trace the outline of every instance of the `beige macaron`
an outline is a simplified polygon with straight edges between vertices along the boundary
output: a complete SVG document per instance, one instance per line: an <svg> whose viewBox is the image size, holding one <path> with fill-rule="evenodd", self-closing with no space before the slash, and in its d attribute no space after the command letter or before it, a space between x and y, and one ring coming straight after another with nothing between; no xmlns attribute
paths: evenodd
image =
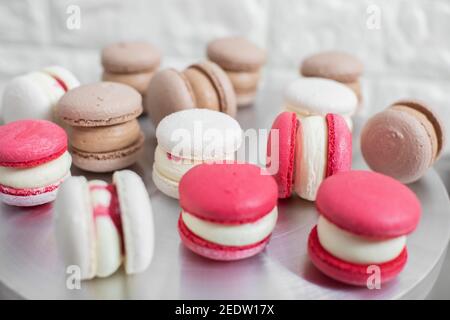
<svg viewBox="0 0 450 320"><path fill-rule="evenodd" d="M209 61L204 61L192 65L181 72L174 69L167 69L157 72L151 81L144 99L144 105L147 113L155 126L166 116L174 112L186 109L197 108L204 108L223 112L234 117L236 113L236 98L230 80L222 69L217 65Z"/></svg>
<svg viewBox="0 0 450 320"><path fill-rule="evenodd" d="M266 55L265 51L243 37L227 37L214 40L209 43L207 47L207 55L210 60L218 64L225 70L231 81L236 94L238 107L245 106L252 104L255 98L260 78L260 71L266 60Z"/></svg>
<svg viewBox="0 0 450 320"><path fill-rule="evenodd" d="M109 172L127 167L136 162L144 143L144 136L136 119L142 112L142 97L134 88L123 84L111 82L101 82L81 86L66 93L60 100L58 104L58 116L67 126L73 162L76 166L87 171L96 172Z"/></svg>
<svg viewBox="0 0 450 320"><path fill-rule="evenodd" d="M144 94L146 90L151 78L159 66L161 59L161 54L159 50L151 44L144 42L119 42L104 47L101 53L101 60L104 70L102 77L103 81L111 81L126 84L136 89L139 93Z"/></svg>
<svg viewBox="0 0 450 320"><path fill-rule="evenodd" d="M301 74L306 77L317 77L331 79L342 83L346 85L355 92L360 103L362 99L360 80L364 68L362 62L356 57L348 53L337 51L326 51L312 55L303 60L300 69Z"/></svg>

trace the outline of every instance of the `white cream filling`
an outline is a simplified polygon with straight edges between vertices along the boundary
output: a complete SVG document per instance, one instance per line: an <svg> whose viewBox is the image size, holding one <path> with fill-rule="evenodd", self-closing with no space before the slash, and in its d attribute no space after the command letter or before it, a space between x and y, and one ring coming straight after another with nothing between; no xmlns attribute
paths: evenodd
<svg viewBox="0 0 450 320"><path fill-rule="evenodd" d="M120 235L110 216L105 215L95 216L96 240L96 259L97 263L96 274L99 277L106 277L112 275L120 266L122 261L121 242ZM111 195L106 189L90 189L90 199L92 208L99 206L110 207ZM90 187L97 186L106 187L108 183L98 180L93 180L88 183Z"/></svg>
<svg viewBox="0 0 450 320"><path fill-rule="evenodd" d="M325 118L321 116L304 117L301 121L302 129L297 131L297 145L295 157L296 161L295 179L294 188L295 192L302 198L312 201L316 199L317 190L325 177L327 164L328 136L328 131Z"/></svg>
<svg viewBox="0 0 450 320"><path fill-rule="evenodd" d="M182 219L188 229L199 237L216 244L227 246L243 246L257 243L270 235L274 228L277 220L277 206L272 211L260 219L252 223L247 223L238 225L222 224L206 221L198 218L182 210Z"/></svg>
<svg viewBox="0 0 450 320"><path fill-rule="evenodd" d="M375 239L356 235L342 229L332 223L321 215L318 220L317 229L319 241L323 248L336 257L348 262L359 264L379 264L393 260L400 255L406 244L406 236L402 236L389 239Z"/></svg>
<svg viewBox="0 0 450 320"><path fill-rule="evenodd" d="M22 168L0 167L0 184L17 189L26 188L38 188L47 186L58 182L62 179L69 173L72 160L71 155L67 151L59 157L51 161L38 166L27 168Z"/></svg>

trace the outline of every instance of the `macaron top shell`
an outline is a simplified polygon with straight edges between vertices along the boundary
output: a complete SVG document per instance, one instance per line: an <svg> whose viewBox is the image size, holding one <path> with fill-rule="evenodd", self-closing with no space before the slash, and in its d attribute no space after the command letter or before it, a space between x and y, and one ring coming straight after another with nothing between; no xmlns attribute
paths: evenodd
<svg viewBox="0 0 450 320"><path fill-rule="evenodd" d="M62 155L67 149L67 136L65 131L57 125L49 121L43 120L19 120L2 126L0 126L0 166L25 168L39 165L50 161Z"/></svg>
<svg viewBox="0 0 450 320"><path fill-rule="evenodd" d="M363 70L363 64L358 58L348 53L336 51L326 51L307 57L303 62L301 68L301 74L308 77L319 77L331 79L345 83L357 81Z"/></svg>
<svg viewBox="0 0 450 320"><path fill-rule="evenodd" d="M347 231L357 235L383 239L396 237L408 234L415 229L419 221L421 213L421 204L415 195L410 189L394 179L378 173L367 171L348 171L339 173L325 179L319 188L316 201L318 211L332 223Z"/></svg>
<svg viewBox="0 0 450 320"><path fill-rule="evenodd" d="M299 78L290 84L287 88L284 94L285 102L293 108L296 108L307 111L314 114L320 114L324 115L328 113L335 113L343 115L352 115L356 110L358 102L355 93L345 85L336 81L322 78Z"/></svg>
<svg viewBox="0 0 450 320"><path fill-rule="evenodd" d="M179 186L181 209L199 218L212 222L227 224L240 224L253 222L261 218L273 210L277 203L277 186L275 181L269 174L262 174L264 169L251 164L228 163L230 164L200 164L188 171L181 179Z"/></svg>
<svg viewBox="0 0 450 320"><path fill-rule="evenodd" d="M351 169L352 159L352 136L348 126L344 118L337 114L327 114L326 118L328 130L328 143L327 162L326 177L330 176L342 171L347 171Z"/></svg>
<svg viewBox="0 0 450 320"><path fill-rule="evenodd" d="M114 73L130 73L151 70L156 68L160 63L161 55L158 49L150 44L145 42L119 42L107 46L102 50L101 57L102 64L105 70Z"/></svg>
<svg viewBox="0 0 450 320"><path fill-rule="evenodd" d="M208 58L227 70L234 71L256 71L265 63L266 57L265 51L243 37L228 37L226 38L221 38L213 41L208 44L207 51Z"/></svg>
<svg viewBox="0 0 450 320"><path fill-rule="evenodd" d="M122 123L138 117L142 112L142 100L141 96L136 90L129 86L120 83L110 82L100 82L98 83L83 85L69 91L59 100L57 110L59 118L68 124L72 126L92 127L112 125Z"/></svg>
<svg viewBox="0 0 450 320"><path fill-rule="evenodd" d="M166 152L179 157L193 159L222 159L224 155L233 153L240 147L242 140L242 130L239 124L235 119L228 115L220 112L206 109L195 109L197 108L175 112L167 116L161 121L156 129L156 136L159 147Z"/></svg>

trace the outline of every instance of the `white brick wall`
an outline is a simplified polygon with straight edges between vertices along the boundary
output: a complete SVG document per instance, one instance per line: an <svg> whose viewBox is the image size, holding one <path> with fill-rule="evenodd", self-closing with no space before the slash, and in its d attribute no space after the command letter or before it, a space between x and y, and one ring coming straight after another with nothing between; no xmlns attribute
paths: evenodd
<svg viewBox="0 0 450 320"><path fill-rule="evenodd" d="M164 65L180 66L203 57L205 45L210 38L231 34L243 34L269 50L268 69L295 76L301 59L306 55L320 50L334 48L346 50L360 56L365 63L364 86L366 90L366 101L370 113L385 107L396 98L411 97L421 98L435 105L447 122L450 129L450 0L192 0L32 0L0 0L0 93L6 81L13 76L51 64L60 64L70 69L85 83L97 80L101 71L99 60L99 48L108 43L119 40L142 39L150 41L161 48L164 53ZM80 5L81 11L81 30L70 30L66 27L67 7L72 4ZM381 9L381 29L372 31L365 25L369 16L366 11L371 4Z"/></svg>

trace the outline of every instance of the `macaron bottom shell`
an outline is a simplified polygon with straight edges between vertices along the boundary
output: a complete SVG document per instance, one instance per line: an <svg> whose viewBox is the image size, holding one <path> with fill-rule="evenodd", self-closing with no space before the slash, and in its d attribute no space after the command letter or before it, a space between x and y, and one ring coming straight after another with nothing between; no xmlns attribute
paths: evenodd
<svg viewBox="0 0 450 320"><path fill-rule="evenodd" d="M179 183L164 176L156 169L154 164L152 172L152 178L155 185L158 189L166 195L170 197L175 199L179 199L179 194L178 189Z"/></svg>
<svg viewBox="0 0 450 320"><path fill-rule="evenodd" d="M137 90L141 95L144 95L146 91L151 79L155 72L151 71L135 73L113 73L104 71L102 77L102 81L108 81L122 83L130 86Z"/></svg>
<svg viewBox="0 0 450 320"><path fill-rule="evenodd" d="M60 183L55 184L47 186L43 188L33 189L24 189L14 190L19 192L10 192L13 190L11 189L0 185L0 201L8 205L14 206L25 207L37 206L51 202L55 200L57 195L58 188Z"/></svg>
<svg viewBox="0 0 450 320"><path fill-rule="evenodd" d="M317 226L314 227L309 236L308 243L308 254L313 264L323 273L333 279L346 284L358 286L367 286L371 279L371 276L374 275L374 270L369 267L373 265L356 264L345 261L335 257L323 248L318 237ZM403 269L407 261L407 249L405 247L398 257L390 261L380 264L372 264L380 269L380 284L393 280Z"/></svg>

